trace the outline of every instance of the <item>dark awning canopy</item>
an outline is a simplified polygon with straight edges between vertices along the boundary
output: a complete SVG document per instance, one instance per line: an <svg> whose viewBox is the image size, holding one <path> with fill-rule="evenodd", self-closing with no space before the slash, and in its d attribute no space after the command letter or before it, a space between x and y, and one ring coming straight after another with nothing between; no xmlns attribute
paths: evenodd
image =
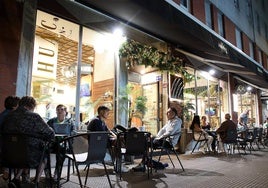
<svg viewBox="0 0 268 188"><path fill-rule="evenodd" d="M228 42L224 39L216 35L209 29L190 15L181 10L174 2L170 1L169 2L161 0L111 0L107 2L106 0L78 0L76 1L93 8L101 12L130 26L170 43L175 45L179 51L181 53L185 54L189 59L193 58L213 67L218 67L219 70L223 72L230 72L255 85L261 88L268 88L268 80L267 73L264 68Z"/></svg>
<svg viewBox="0 0 268 188"><path fill-rule="evenodd" d="M196 68L207 67L207 66L216 68L221 74L220 78L228 72L232 73L244 80L255 85L260 88L268 89L268 80L267 71L260 65L224 39L215 34L215 33L182 9L172 1L168 0L108 0L77 0L74 2L66 0L49 1L52 2L57 2L57 6L64 7L62 11L66 11L70 14L69 18L91 28L98 29L110 29L120 24L126 28L128 38L137 39L146 43L151 43L156 42L155 38L172 44L176 47L176 51L187 58ZM43 8L51 9L48 2L42 3L40 0L39 4ZM145 33L148 35L141 34L141 32Z"/></svg>

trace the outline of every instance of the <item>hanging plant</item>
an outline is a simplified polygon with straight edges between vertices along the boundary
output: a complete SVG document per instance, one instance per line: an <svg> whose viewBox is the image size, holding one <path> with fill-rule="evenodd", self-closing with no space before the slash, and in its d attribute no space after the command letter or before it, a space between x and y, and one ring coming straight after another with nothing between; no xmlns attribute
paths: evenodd
<svg viewBox="0 0 268 188"><path fill-rule="evenodd" d="M170 53L165 53L161 51L154 47L141 44L140 43L133 40L128 39L125 43L124 42L119 50L119 54L120 58L126 58L128 66L132 67L136 65L145 65L145 68L146 67L150 66L154 68L158 68L161 71L167 71L171 73L172 74L179 73L183 76L184 82L185 83L192 81L194 79L194 75L188 73L183 65L182 59L179 58L174 56Z"/></svg>

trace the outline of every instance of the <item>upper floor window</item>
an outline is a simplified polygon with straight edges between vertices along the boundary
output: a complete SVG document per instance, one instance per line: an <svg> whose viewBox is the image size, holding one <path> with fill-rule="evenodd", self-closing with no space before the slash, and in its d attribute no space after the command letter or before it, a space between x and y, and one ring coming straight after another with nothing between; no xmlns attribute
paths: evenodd
<svg viewBox="0 0 268 188"><path fill-rule="evenodd" d="M254 46L252 41L250 41L249 44L250 57L253 59L254 59Z"/></svg>
<svg viewBox="0 0 268 188"><path fill-rule="evenodd" d="M264 27L265 31L265 38L268 43L268 33L267 24L264 24L265 29Z"/></svg>
<svg viewBox="0 0 268 188"><path fill-rule="evenodd" d="M242 36L241 31L237 28L235 29L236 39L236 44L237 48L241 49L241 51L243 47L242 40Z"/></svg>
<svg viewBox="0 0 268 188"><path fill-rule="evenodd" d="M225 37L224 28L223 14L220 12L219 11L217 15L218 19L218 25L219 35L223 37Z"/></svg>
<svg viewBox="0 0 268 188"><path fill-rule="evenodd" d="M234 5L239 11L239 0L234 0Z"/></svg>
<svg viewBox="0 0 268 188"><path fill-rule="evenodd" d="M190 0L181 0L180 3L181 6L185 8L189 13L190 11Z"/></svg>
<svg viewBox="0 0 268 188"><path fill-rule="evenodd" d="M205 2L205 11L206 25L210 27L211 28L213 28L212 13L211 7L211 3L207 0Z"/></svg>
<svg viewBox="0 0 268 188"><path fill-rule="evenodd" d="M248 17L250 22L252 21L252 7L251 0L247 0L247 2L246 13Z"/></svg>
<svg viewBox="0 0 268 188"><path fill-rule="evenodd" d="M257 31L260 35L261 31L260 26L260 20L259 15L256 11L256 23Z"/></svg>
<svg viewBox="0 0 268 188"><path fill-rule="evenodd" d="M259 48L258 53L259 58L259 62L262 66L263 63L262 58L262 52Z"/></svg>

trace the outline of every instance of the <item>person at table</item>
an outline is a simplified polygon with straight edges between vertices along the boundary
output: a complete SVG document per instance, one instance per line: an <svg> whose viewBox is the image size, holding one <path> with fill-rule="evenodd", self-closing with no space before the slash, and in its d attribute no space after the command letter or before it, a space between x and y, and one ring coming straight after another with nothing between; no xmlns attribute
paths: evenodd
<svg viewBox="0 0 268 188"><path fill-rule="evenodd" d="M4 104L5 110L0 113L0 127L5 118L11 111L15 110L18 106L18 105L20 98L16 96L9 96L5 98ZM5 181L8 180L9 173L9 169L5 168L2 169L0 166L1 170L1 172L0 173L3 174L2 177ZM0 155L1 153L1 147L0 149ZM25 177L26 176L23 176L23 180Z"/></svg>
<svg viewBox="0 0 268 188"><path fill-rule="evenodd" d="M202 129L206 131L211 129L210 123L208 122L207 121L207 117L206 116L202 116L201 119L201 123L200 121L201 125L200 123Z"/></svg>
<svg viewBox="0 0 268 188"><path fill-rule="evenodd" d="M87 130L92 131L105 131L110 133L110 140L112 140L116 139L116 135L110 130L109 130L108 126L107 126L105 121L106 121L109 115L110 109L108 107L104 106L99 106L97 110L98 115L92 119L88 122L86 123L87 125Z"/></svg>
<svg viewBox="0 0 268 188"><path fill-rule="evenodd" d="M19 105L17 109L9 113L3 121L1 131L6 133L10 133L14 132L31 134L38 137L41 135L48 140L52 140L55 136L54 132L39 114L35 113L34 110L37 104L35 99L30 96L23 96L19 102ZM40 162L39 160L42 154L42 149L39 150L33 149L31 154L28 158L30 164L33 164L33 166L37 166ZM43 141L36 139L32 138L29 142L29 148L39 148L44 145ZM18 188L20 185L20 177L24 169L20 169L13 179L11 183L16 184ZM37 171L37 182L39 182L42 173L46 165L47 157L42 163L41 167Z"/></svg>
<svg viewBox="0 0 268 188"><path fill-rule="evenodd" d="M239 117L237 126L237 130L240 131L244 131L248 129L247 125L245 124L244 123L243 118L241 117Z"/></svg>
<svg viewBox="0 0 268 188"><path fill-rule="evenodd" d="M61 104L59 104L58 106L57 104L56 111L56 117L49 119L47 123L49 126L53 128L53 125L56 124L70 124L71 128L71 132L73 131L74 127L74 123L71 118L67 118L68 113L67 111L67 107L65 105Z"/></svg>
<svg viewBox="0 0 268 188"><path fill-rule="evenodd" d="M203 154L204 152L205 154L206 150L211 151L211 147L212 147L211 145L213 141L213 137L208 134L205 130L201 128L200 116L199 115L195 115L191 124L190 129L193 131L195 140L203 139L207 139L207 144L204 143L199 149ZM208 149L207 147L208 144ZM213 149L215 149L214 147Z"/></svg>
<svg viewBox="0 0 268 188"><path fill-rule="evenodd" d="M157 136L152 138L153 148L155 147L162 146L164 140L162 139L171 135L175 135L171 137L171 143L174 147L177 144L180 137L182 121L178 116L176 108L172 107L169 107L166 114L168 120L166 124L161 128L157 134ZM139 165L133 168L134 171L145 171L145 169L143 163L145 161L142 161Z"/></svg>
<svg viewBox="0 0 268 188"><path fill-rule="evenodd" d="M209 135L213 137L213 140L211 144L212 150L215 151L217 137L217 133L216 135L215 131L214 131L209 130L211 129L210 123L208 121L207 123L207 118L206 116L202 116L201 119L201 128L206 131Z"/></svg>
<svg viewBox="0 0 268 188"><path fill-rule="evenodd" d="M248 109L244 111L244 112L240 114L239 118L242 124L247 126L249 117L249 110Z"/></svg>
<svg viewBox="0 0 268 188"><path fill-rule="evenodd" d="M231 119L231 115L228 113L226 113L225 116L225 120L216 131L217 135L218 133L219 149L219 153L225 152L224 151L224 147L223 142L226 140L227 136L227 131L228 131L232 130L237 131L237 126Z"/></svg>
<svg viewBox="0 0 268 188"><path fill-rule="evenodd" d="M115 159L115 154L114 147L116 144L117 137L115 133L109 129L105 121L106 121L109 116L110 109L107 107L102 105L98 107L97 112L97 116L92 119L88 122L86 123L87 125L87 130L90 131L94 132L97 131L104 131L109 132L109 141L107 145L107 148L109 152L107 152L106 156L109 160L110 158L112 162L112 164Z"/></svg>
<svg viewBox="0 0 268 188"><path fill-rule="evenodd" d="M58 176L58 173L60 173L65 159L66 149L67 148L58 144L64 138L62 137L58 137L58 135L55 139L54 145L53 143L51 146L51 153L56 153L56 165L54 173L54 180L57 180ZM72 133L74 128L74 122L70 119L72 118L67 118L67 114L68 114L66 105L60 104L56 106L56 117L52 118L53 119L48 120L47 124L53 129L54 129L54 124L65 124L69 126L71 126L70 129L70 133Z"/></svg>

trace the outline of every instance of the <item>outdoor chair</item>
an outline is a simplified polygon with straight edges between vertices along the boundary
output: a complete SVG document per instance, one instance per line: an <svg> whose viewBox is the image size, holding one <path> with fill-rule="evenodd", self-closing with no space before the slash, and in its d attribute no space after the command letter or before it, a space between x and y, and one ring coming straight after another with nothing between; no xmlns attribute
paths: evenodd
<svg viewBox="0 0 268 188"><path fill-rule="evenodd" d="M178 161L183 171L184 171L184 168L182 164L180 158L179 160L179 156L176 150L172 144L172 137L176 135L179 135L179 139L178 142L180 140L181 136L181 132L178 133L177 133L164 137L160 140L162 140L162 145L158 146L153 146L153 155L155 155L156 151L156 150L160 150L160 153L158 158L158 162L160 162L161 158L161 155L162 157L163 153L166 153L168 155L169 159L171 162L173 166L174 169L175 167L174 162L172 160L170 156L171 153L175 154Z"/></svg>
<svg viewBox="0 0 268 188"><path fill-rule="evenodd" d="M36 171L34 182L35 183L35 187L39 187L37 180L38 174L41 173L39 170L41 166L45 161L45 157L49 162L49 140L41 136L34 135L23 133L1 133L2 147L2 154L1 159L2 167L9 168L9 182L13 179L12 172L15 169L35 169ZM49 175L51 179L51 171L50 164L51 163L47 162L47 167ZM32 162L31 157L33 154L36 160L37 158L38 163ZM35 143L37 142L41 143L39 147L35 147L37 146L30 143ZM52 187L52 183L50 181L49 187Z"/></svg>
<svg viewBox="0 0 268 188"><path fill-rule="evenodd" d="M249 141L248 138L250 137L250 133L249 132L248 129L241 131L238 132L237 142L238 148L237 146L239 154L240 152L241 147L243 149L245 154L246 154L246 150L247 148L250 152L251 154L251 149L249 145Z"/></svg>
<svg viewBox="0 0 268 188"><path fill-rule="evenodd" d="M202 144L201 143L204 142L203 144L207 144L207 148L209 148L208 144L208 140L205 136L203 132L200 132L198 139L195 138L194 133L195 133L193 130L193 139L196 143L194 147L191 152L191 154L194 152L198 144ZM204 136L204 138L201 137Z"/></svg>
<svg viewBox="0 0 268 188"><path fill-rule="evenodd" d="M252 132L249 132L247 139L247 140L249 143L249 149L251 153L252 149L254 152L254 148L253 146L254 142L257 146L258 147L259 147L256 138L257 140L258 130L259 128L254 127Z"/></svg>
<svg viewBox="0 0 268 188"><path fill-rule="evenodd" d="M150 138L150 134L149 132L137 131L125 131L127 132L122 132L117 135L117 150L116 165L116 169L119 173L120 177L120 181L122 177L122 168L121 170L122 164L122 160L123 156L126 157L126 155L133 156L142 156L143 164L145 169L145 164L147 164L149 160L150 162L149 155L149 148ZM149 166L147 169L148 177L149 179Z"/></svg>
<svg viewBox="0 0 268 188"><path fill-rule="evenodd" d="M224 147L224 152L225 152L228 154L234 154L235 150L235 146L237 146L237 130L235 129L231 130L227 130L226 137L224 141L222 141L223 145L226 145L227 148L227 153L226 151L224 146L223 149Z"/></svg>
<svg viewBox="0 0 268 188"><path fill-rule="evenodd" d="M103 132L90 132L77 134L66 138L61 141L68 143L70 150L68 154L66 154L66 158L70 159L74 164L75 168L77 172L79 183L81 188L86 186L89 173L90 166L91 164L102 163L109 183L109 186L112 187L112 185L110 179L104 160L107 148L108 136L109 132L105 132L101 131ZM82 183L80 174L79 169L79 165L85 165L86 175L84 186ZM69 180L70 172L70 163L68 163L67 180L68 181Z"/></svg>
<svg viewBox="0 0 268 188"><path fill-rule="evenodd" d="M263 128L262 127L258 129L258 133L256 138L258 145L258 149L260 149L259 145L260 147L260 143L263 147L264 149L265 147L263 139Z"/></svg>

